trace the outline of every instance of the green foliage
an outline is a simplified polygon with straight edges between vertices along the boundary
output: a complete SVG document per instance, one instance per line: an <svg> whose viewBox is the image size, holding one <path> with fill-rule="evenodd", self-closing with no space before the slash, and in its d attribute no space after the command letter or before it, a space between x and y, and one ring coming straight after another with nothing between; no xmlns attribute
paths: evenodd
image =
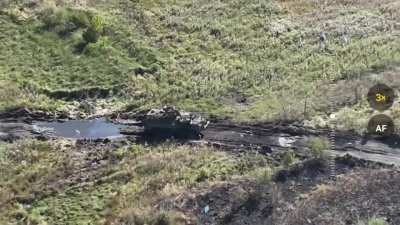
<svg viewBox="0 0 400 225"><path fill-rule="evenodd" d="M286 168L290 167L294 162L295 164L296 158L295 152L291 149L292 150L288 150L284 155L282 161L283 166Z"/></svg>
<svg viewBox="0 0 400 225"><path fill-rule="evenodd" d="M239 171L244 174L246 174L247 171L253 171L253 169L258 168L264 168L268 166L268 163L265 157L259 154L256 154L252 152L251 152L243 154L239 157L237 166L236 166Z"/></svg>
<svg viewBox="0 0 400 225"><path fill-rule="evenodd" d="M380 218L379 218L374 217L370 219L366 222L362 222L361 220L358 224L359 225L388 225L388 224L384 219Z"/></svg>
<svg viewBox="0 0 400 225"><path fill-rule="evenodd" d="M208 173L205 169L201 169L197 175L195 179L196 182L201 182L206 181L209 177Z"/></svg>
<svg viewBox="0 0 400 225"><path fill-rule="evenodd" d="M56 13L55 9L51 8L48 9L42 12L41 18L43 23L43 28L47 30L53 29L54 28L67 22L66 10L57 11Z"/></svg>
<svg viewBox="0 0 400 225"><path fill-rule="evenodd" d="M124 215L120 218L119 219L119 224L123 224L146 225L182 225L187 224L184 217L179 213L172 211L164 211L157 213L152 213L140 211L132 209L124 211Z"/></svg>
<svg viewBox="0 0 400 225"><path fill-rule="evenodd" d="M379 24L374 18L382 18L389 28L392 22L384 10L374 10L366 8L355 13L338 7L335 16L314 21L301 16L295 19L275 1L236 0L216 3L209 1L194 2L185 0L180 2L140 1L128 4L122 8L111 2L97 3L89 10L66 6L34 12L39 15L38 20L29 20L21 24L15 24L7 16L1 16L1 30L4 35L0 47L3 57L0 66L0 76L19 84L24 82L35 83L39 90L46 89L48 94L68 90L78 93L85 87L120 91L121 95L114 95L115 101L127 106L146 108L156 105L173 104L185 109L202 111L219 116L231 116L238 120L299 120L316 115L325 110L327 105L318 94L318 87L324 86L326 80L352 79L362 73L398 63L400 59L398 40L391 37L391 32L383 32L373 26L370 35L361 37L357 34L364 32L363 24L351 23L348 43L344 44L339 35L340 27L333 26L328 34L329 44L326 51L320 51L315 36L315 30L322 30L327 20L334 20L332 24L341 24L350 18L368 18L370 24ZM307 10L323 15L319 8L310 3ZM197 9L207 7L206 16ZM46 30L50 32L34 32L38 30ZM20 66L18 62L30 62ZM221 7L226 10L220 15Z"/></svg>
<svg viewBox="0 0 400 225"><path fill-rule="evenodd" d="M26 210L26 214L29 218L33 215L40 215L42 220L49 224L63 224L67 225L84 224L98 224L101 217L98 213L106 209L108 202L111 198L113 192L118 191L118 186L122 184L115 182L110 182L103 184L98 184L94 186L90 186L79 188L72 190L61 190L54 196L49 195L49 196L34 203L30 209Z"/></svg>
<svg viewBox="0 0 400 225"><path fill-rule="evenodd" d="M57 9L49 8L43 12L41 17L43 24L43 28L46 30L55 32L62 36L69 34L79 29L85 29L82 35L83 38L86 43L95 43L100 37L103 32L104 27L104 23L102 18L98 15L93 15L93 13L80 10L66 9Z"/></svg>
<svg viewBox="0 0 400 225"><path fill-rule="evenodd" d="M91 26L91 19L89 19L93 16L91 14L85 11L81 11L77 10L71 15L70 21L76 25L77 26L81 28L86 28Z"/></svg>
<svg viewBox="0 0 400 225"><path fill-rule="evenodd" d="M330 146L330 142L325 138L313 137L308 140L308 147L310 148L312 156L315 158L320 159L324 159L326 156L326 152L329 148Z"/></svg>
<svg viewBox="0 0 400 225"><path fill-rule="evenodd" d="M83 34L82 36L86 43L96 43L99 38L99 36L100 36L98 32L92 28L88 28Z"/></svg>
<svg viewBox="0 0 400 225"><path fill-rule="evenodd" d="M141 150L132 150L139 153L133 153L130 157L125 155L126 164L122 166L123 170L129 171L130 181L121 188L124 198L116 196L114 200L119 203L113 203L112 207L116 210L124 209L119 217L121 221L130 221L134 220L149 221L148 224L159 224L155 222L157 221L169 224L180 224L182 220L180 216L169 212L161 217L148 212L136 212L135 208L131 208L125 209L127 205L139 205L143 206L151 204L155 196L167 196L176 194L179 189L206 185L209 182L230 180L233 176L237 176L251 174L259 174L269 180L269 170L262 171L260 168L261 164L265 166L262 156L247 156L246 163L242 162L242 157L238 158L228 154L204 148L196 149L191 149L186 146L179 146L166 144L158 147L149 147L137 146L132 148ZM134 212L139 216L130 216ZM238 166L241 164L246 164L246 166ZM128 215L125 214L127 209Z"/></svg>
<svg viewBox="0 0 400 225"><path fill-rule="evenodd" d="M102 34L103 30L103 21L101 17L97 15L94 15L90 20L90 25L82 35L83 38L86 43L96 43Z"/></svg>
<svg viewBox="0 0 400 225"><path fill-rule="evenodd" d="M59 107L61 103L51 100L46 96L42 94L37 93L33 90L29 88L23 88L19 87L16 83L7 81L0 81L0 111L17 108L23 107L27 107L33 109L39 109L54 110Z"/></svg>
<svg viewBox="0 0 400 225"><path fill-rule="evenodd" d="M251 177L255 177L258 184L265 185L270 183L273 175L273 169L269 168L271 167L267 167L265 168L261 168L257 169L253 172L251 173Z"/></svg>
<svg viewBox="0 0 400 225"><path fill-rule="evenodd" d="M100 40L96 39L96 41L92 43L87 43L85 47L84 52L87 55L97 57L101 56L102 54L106 54L111 52L113 50L111 46L110 48L110 44L107 38L101 38Z"/></svg>
<svg viewBox="0 0 400 225"><path fill-rule="evenodd" d="M207 112L219 116L232 116L240 120L298 120L325 112L327 105L318 94L328 81L349 80L368 72L400 63L400 42L393 35L397 22L382 9L365 7L356 11L331 3L329 17L318 7L306 6L315 18L291 15L289 11L277 5L277 1L242 0L220 1L171 1L150 1L137 1L123 9L113 1L96 1L89 10L60 6L48 9L16 10L6 13L0 8L0 111L15 107L41 108L48 111L74 107L74 101L64 101L57 99L71 95L80 96L88 90L117 90L112 97L117 105L133 106L135 110L168 103L193 111ZM100 179L81 186L69 185L71 165L67 155L56 146L43 142L30 141L16 144L0 144L0 206L6 199L6 210L0 210L0 224L92 224L107 219L106 209L111 218L126 219L125 224L180 224L180 217L170 212L151 212L159 201L187 190L214 182L228 181L238 176L252 176L261 184L269 183L272 172L263 156L252 154L237 156L204 148L194 150L185 146L168 145L155 147L137 145L107 153L110 161ZM356 127L364 123L357 108L341 111L338 124ZM315 139L309 143L313 156L320 159L324 154L325 140ZM320 51L315 33L326 28L330 23L327 49ZM349 20L349 43L342 43L337 25ZM282 157L282 164L287 168L296 161L295 151L291 150ZM372 219L367 225L386 224L381 219ZM30 207L23 206L16 200L16 196L30 203ZM131 210L139 213L137 217L129 217ZM21 19L26 11L28 19ZM384 28L372 24L386 24ZM305 110L306 97L309 104ZM41 198L32 198L35 194Z"/></svg>
<svg viewBox="0 0 400 225"><path fill-rule="evenodd" d="M62 37L66 37L64 36L70 35L74 32L79 29L84 29L88 27L92 27L90 18L93 16L88 12L66 8L58 9L52 8L48 8L41 13L40 16L43 24L42 29L49 31L55 32Z"/></svg>
<svg viewBox="0 0 400 225"><path fill-rule="evenodd" d="M387 225L387 223L384 219L378 218L373 218L369 220L367 224L368 225Z"/></svg>
<svg viewBox="0 0 400 225"><path fill-rule="evenodd" d="M10 208L9 210L0 212L0 224L4 218L8 218L7 223L16 220L25 221L29 224L45 224L45 217L41 215L36 211L29 213L24 208L19 205L19 201L32 202L35 196L45 196L52 192L50 185L53 181L62 177L66 171L70 170L68 162L64 153L58 151L57 146L50 143L32 140L25 140L10 144L0 143L0 187L0 201L2 205Z"/></svg>
<svg viewBox="0 0 400 225"><path fill-rule="evenodd" d="M44 109L48 111L70 109L75 106L69 102L63 102L57 99L70 96L84 96L86 90L103 90L116 93L126 86L126 81L144 59L133 56L127 51L125 45L128 41L126 37L133 38L128 42L134 42L138 40L125 28L120 29L119 25L108 25L108 32L122 31L122 35L105 35L100 37L96 43L90 43L78 49L83 41L82 33L89 29L85 26L90 26L97 34L101 34L106 24L99 16L92 16L92 13L86 11L67 9L54 9L43 12L37 20L30 20L20 25L14 23L6 16L0 14L0 35L2 39L0 46L1 55L0 74L0 86L8 89L2 89L6 94L1 95L0 110L14 107L27 106L27 107ZM138 55L142 55L140 51L152 52L153 55L160 55L157 50L147 47L145 42L141 42L141 48L137 49ZM58 31L66 24L72 24L75 28L67 35L61 37ZM150 62L157 66L159 57L154 56ZM124 104L123 98L118 98L120 105ZM92 97L98 95L93 91ZM46 98L45 94L53 98ZM44 24L49 28L44 29ZM18 94L13 97L13 93Z"/></svg>

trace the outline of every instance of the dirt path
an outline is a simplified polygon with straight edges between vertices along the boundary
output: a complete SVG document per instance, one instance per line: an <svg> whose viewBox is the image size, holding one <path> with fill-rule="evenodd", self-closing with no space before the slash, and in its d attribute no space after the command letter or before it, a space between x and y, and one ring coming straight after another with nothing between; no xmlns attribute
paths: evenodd
<svg viewBox="0 0 400 225"><path fill-rule="evenodd" d="M296 153L299 157L305 157L308 153L308 139L315 137L323 137L327 138L329 134L327 130L318 130L310 129L295 125L287 125L283 126L267 124L261 125L237 125L226 123L219 123L211 125L205 132L203 140L192 142L199 143L208 144L234 151L243 152L250 149L259 151L260 153L275 156L283 153L290 149L294 149ZM400 166L400 138L394 137L381 140L368 137L363 137L352 133L338 132L335 141L335 149L330 151L335 155L342 156L348 154L354 157L368 161L389 165Z"/></svg>
<svg viewBox="0 0 400 225"><path fill-rule="evenodd" d="M282 125L270 124L260 124L246 125L234 124L228 121L220 121L211 124L207 129L203 131L203 138L200 140L191 140L183 141L193 144L204 144L239 153L245 152L250 150L257 151L262 154L269 155L273 158L280 158L288 149L293 149L299 158L305 158L309 155L308 142L310 138L317 137L328 137L329 133L327 130L319 130L307 128L293 124ZM334 155L341 156L348 154L354 157L368 161L389 165L400 166L400 137L394 137L381 140L361 136L351 133L337 132L335 143L335 149L331 151ZM46 133L42 132L33 125L30 125L23 122L15 123L0 122L0 140L7 141L12 141L17 139L32 138L49 138Z"/></svg>

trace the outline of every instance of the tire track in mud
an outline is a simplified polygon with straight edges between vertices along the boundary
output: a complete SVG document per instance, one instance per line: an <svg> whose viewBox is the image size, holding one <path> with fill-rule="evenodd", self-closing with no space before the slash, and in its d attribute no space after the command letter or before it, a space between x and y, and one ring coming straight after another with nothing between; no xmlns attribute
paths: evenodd
<svg viewBox="0 0 400 225"><path fill-rule="evenodd" d="M246 125L237 125L223 122L210 125L210 127L203 132L203 140L191 141L191 143L206 144L237 152L244 152L250 150L255 150L263 154L270 155L282 154L289 149L294 149L298 157L306 157L308 153L308 139L315 137L320 137L329 138L330 130L319 130L307 128L296 125L278 125L268 124ZM396 136L384 139L376 139L369 137L360 136L353 133L335 131L335 148L327 151L337 157L342 157L346 155L372 162L399 167L400 165L400 138Z"/></svg>

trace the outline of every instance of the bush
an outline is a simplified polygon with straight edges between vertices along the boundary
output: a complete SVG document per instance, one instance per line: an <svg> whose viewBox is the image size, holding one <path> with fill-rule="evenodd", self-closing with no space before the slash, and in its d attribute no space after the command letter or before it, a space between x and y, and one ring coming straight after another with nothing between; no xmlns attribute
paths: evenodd
<svg viewBox="0 0 400 225"><path fill-rule="evenodd" d="M296 160L296 156L293 150L290 150L286 152L283 158L282 162L284 166L285 168L286 166L286 168L291 166Z"/></svg>
<svg viewBox="0 0 400 225"><path fill-rule="evenodd" d="M92 42L86 43L82 43L85 45L81 47L84 47L83 52L88 55L94 56L98 56L104 54L105 54L111 50L110 44L108 40L105 38L101 38L101 39L96 41L96 43L90 43Z"/></svg>
<svg viewBox="0 0 400 225"><path fill-rule="evenodd" d="M71 22L72 22L76 25L81 28L86 28L90 26L90 16L87 12L81 11L76 11L71 17Z"/></svg>
<svg viewBox="0 0 400 225"><path fill-rule="evenodd" d="M83 38L86 43L96 43L101 35L103 31L103 24L102 20L100 16L93 16L90 20L90 24L86 31L83 34Z"/></svg>
<svg viewBox="0 0 400 225"><path fill-rule="evenodd" d="M81 28L85 29L86 28L90 29L92 26L93 28L90 18L91 17L89 13L84 11L70 10L72 9L55 10L50 8L44 11L41 16L43 23L43 29L55 32L61 36L65 36ZM97 23L95 27L100 26Z"/></svg>
<svg viewBox="0 0 400 225"><path fill-rule="evenodd" d="M100 36L98 32L91 28L88 28L83 34L83 38L86 43L96 43Z"/></svg>
<svg viewBox="0 0 400 225"><path fill-rule="evenodd" d="M201 182L206 181L209 177L209 173L203 168L202 168L199 173L200 174L197 174L195 181L197 182Z"/></svg>
<svg viewBox="0 0 400 225"><path fill-rule="evenodd" d="M322 159L326 157L326 150L329 149L330 144L328 140L324 138L314 137L308 141L308 146L310 149L312 156L317 159Z"/></svg>
<svg viewBox="0 0 400 225"><path fill-rule="evenodd" d="M49 30L53 29L57 26L61 25L66 22L66 12L65 10L61 10L56 12L55 9L51 8L48 9L43 11L42 14L41 18L43 23L43 27L45 30Z"/></svg>
<svg viewBox="0 0 400 225"><path fill-rule="evenodd" d="M258 184L264 185L269 184L272 178L273 172L273 170L269 167L265 167L267 168L261 168L256 170L255 172L255 176Z"/></svg>
<svg viewBox="0 0 400 225"><path fill-rule="evenodd" d="M101 17L97 15L94 15L90 12L79 10L66 9L60 10L51 9L44 10L41 15L41 18L44 24L42 28L46 30L55 32L61 36L64 36L73 32L79 29L85 29L82 36L86 44L87 43L95 43L103 33L103 21Z"/></svg>

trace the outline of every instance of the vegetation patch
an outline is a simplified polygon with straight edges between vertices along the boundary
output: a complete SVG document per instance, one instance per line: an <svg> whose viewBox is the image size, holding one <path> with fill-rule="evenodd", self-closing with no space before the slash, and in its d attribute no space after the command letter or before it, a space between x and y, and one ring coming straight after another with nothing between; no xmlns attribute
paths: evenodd
<svg viewBox="0 0 400 225"><path fill-rule="evenodd" d="M173 224L191 220L187 215L162 207L157 207L160 201L191 189L206 188L215 183L227 181L252 174L259 174L261 180L267 182L271 172L261 170L268 168L267 159L260 155L249 155L239 158L230 154L205 148L189 148L189 146L179 146L172 144L167 144L156 147L147 147L140 145L133 145L102 153L108 158L108 165L102 170L97 171L102 175L96 180L76 184L75 177L88 177L91 171L83 172L73 159L76 149L46 142L30 141L23 141L15 144L1 144L1 194L3 200L0 207L8 210L2 210L1 217L5 224L21 223L28 224L118 224L122 221L146 221L150 224L158 224L166 221ZM12 166L16 161L23 162L18 166Z"/></svg>
<svg viewBox="0 0 400 225"><path fill-rule="evenodd" d="M56 6L45 4L40 8L30 11L32 16L18 23L14 22L9 13L2 14L0 28L3 34L0 49L2 53L0 75L3 79L45 94L54 99L72 100L76 94L69 94L65 90L85 96L97 105L97 98L113 98L114 102L125 105L126 109L141 108L172 104L184 109L205 112L215 116L232 118L240 121L269 120L303 120L322 114L329 101L319 97L316 87L334 82L356 78L369 71L375 71L400 62L398 39L394 38L399 32L396 20L388 8L392 3L388 1L381 5L372 0L362 8L356 1L335 1L327 3L318 0L308 4L301 4L296 1L246 1L238 0L227 2L203 0L194 3L190 1L143 1L93 4L85 1L84 8L65 1ZM320 44L320 33L325 33L326 39ZM299 14L299 6L307 8L304 14ZM87 90L99 90L98 96ZM101 90L110 90L107 96ZM28 10L26 6L21 6L22 10ZM67 101L66 105L73 105Z"/></svg>
<svg viewBox="0 0 400 225"><path fill-rule="evenodd" d="M317 159L326 159L327 157L327 150L331 149L330 148L330 141L324 138L314 137L315 138L311 138L308 142L308 146L310 150L313 157Z"/></svg>
<svg viewBox="0 0 400 225"><path fill-rule="evenodd" d="M396 216L391 216L394 215L392 210L396 210L397 206L396 202L399 197L395 190L398 185L397 178L399 172L385 170L381 171L366 171L342 177L335 185L321 185L316 190L309 194L307 198L300 202L296 207L297 209L293 211L287 221L290 223L307 224L311 221L316 223L325 225L332 224L339 224L348 221L360 221L361 224L387 224L382 218L387 217L384 215L390 215L391 220L390 224L397 224L400 219ZM349 211L349 206L358 210L353 211ZM376 217L371 219L371 215Z"/></svg>

